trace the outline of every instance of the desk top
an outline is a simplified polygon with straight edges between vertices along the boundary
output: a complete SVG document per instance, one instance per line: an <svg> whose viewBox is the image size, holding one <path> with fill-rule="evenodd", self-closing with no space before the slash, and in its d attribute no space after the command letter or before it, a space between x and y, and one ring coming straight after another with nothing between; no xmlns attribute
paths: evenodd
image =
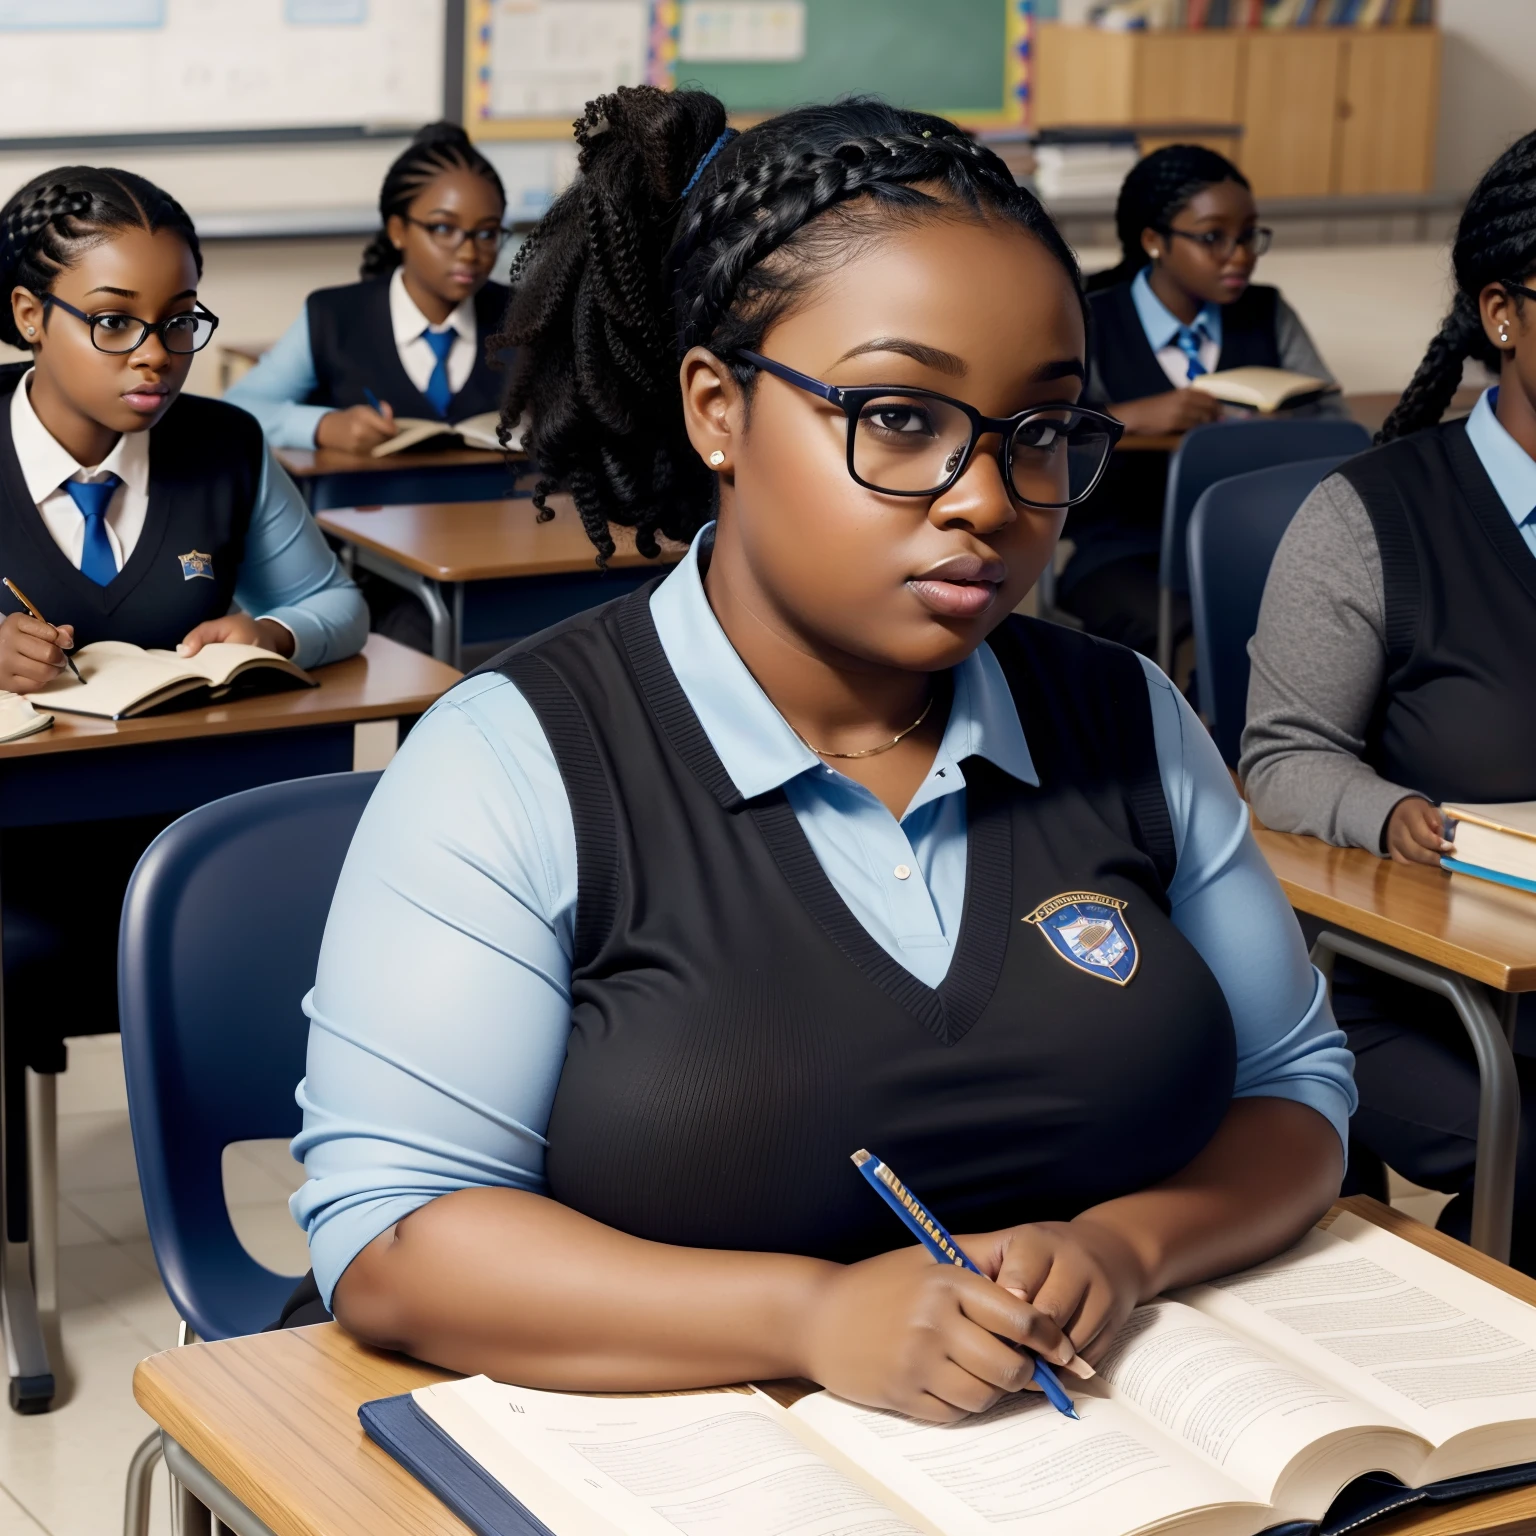
<svg viewBox="0 0 1536 1536"><path fill-rule="evenodd" d="M224 705L113 722L96 718L56 713L53 727L16 741L0 744L0 765L10 759L117 746L393 718L421 713L462 676L455 669L380 635L370 634L360 655L313 671L321 687L246 698Z"/></svg>
<svg viewBox="0 0 1536 1536"><path fill-rule="evenodd" d="M488 450L463 447L447 447L438 449L424 448L381 457L328 448L301 449L279 448L274 450L275 456L292 477L300 481L325 475L351 473L411 472L468 466L483 467L495 464L502 455ZM526 456L519 452L505 456L515 465L526 463Z"/></svg>
<svg viewBox="0 0 1536 1536"><path fill-rule="evenodd" d="M134 1393L141 1406L212 1475L280 1536L374 1536L383 1529L412 1536L465 1536L466 1526L364 1435L355 1413L361 1403L448 1379L451 1374L364 1347L331 1324L168 1350L143 1361L134 1372ZM1371 1536L1462 1536L1466 1533L1528 1531L1536 1517L1536 1489L1525 1489L1374 1523ZM1536 1305L1536 1282L1372 1200L1355 1196L1340 1205Z"/></svg>
<svg viewBox="0 0 1536 1536"><path fill-rule="evenodd" d="M573 506L564 498L556 498L554 518L542 524L530 500L406 505L324 511L316 519L327 533L370 550L430 579L450 582L577 573L596 575L595 553ZM661 562L650 562L636 551L631 530L614 529L617 550L609 568L662 567L682 554L682 548L664 548Z"/></svg>
<svg viewBox="0 0 1536 1536"><path fill-rule="evenodd" d="M1293 908L1506 992L1536 991L1536 896L1473 877L1426 866L1397 864L1360 849L1337 848L1311 837L1273 832L1254 823L1254 836Z"/></svg>

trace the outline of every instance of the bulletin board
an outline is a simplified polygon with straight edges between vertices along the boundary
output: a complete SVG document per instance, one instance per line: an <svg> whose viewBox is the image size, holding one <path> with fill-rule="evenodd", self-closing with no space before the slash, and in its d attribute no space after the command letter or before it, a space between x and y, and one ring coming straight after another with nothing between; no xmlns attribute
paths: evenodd
<svg viewBox="0 0 1536 1536"><path fill-rule="evenodd" d="M750 119L806 102L825 101L852 92L874 92L899 105L936 112L976 129L1016 127L1027 122L1031 0L793 0L801 42L797 56L740 61L688 55L679 38L699 36L686 25L685 4L725 13L733 7L700 0L468 0L464 96L466 125L477 139L566 138L585 101L623 84L697 85L717 93L735 116Z"/></svg>

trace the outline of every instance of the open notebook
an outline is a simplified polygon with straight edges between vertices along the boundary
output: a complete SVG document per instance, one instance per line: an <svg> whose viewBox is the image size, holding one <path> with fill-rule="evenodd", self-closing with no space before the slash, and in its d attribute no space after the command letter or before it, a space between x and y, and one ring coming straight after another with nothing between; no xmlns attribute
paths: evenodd
<svg viewBox="0 0 1536 1536"><path fill-rule="evenodd" d="M1199 1536L1248 1536L1279 1524L1336 1531L1427 1496L1446 1497L1536 1481L1536 1417L1536 1309L1349 1213L1273 1262L1138 1308L1093 1382L1068 1382L1081 1421L1059 1416L1039 1394L1025 1393L951 1426L930 1425L814 1392L786 1410L763 1392L601 1397L534 1391L471 1377L362 1407L364 1428L485 1536L756 1536L1119 1536L1174 1530Z"/></svg>
<svg viewBox="0 0 1536 1536"><path fill-rule="evenodd" d="M0 743L16 740L45 729L53 724L53 715L35 709L27 698L13 693L0 691Z"/></svg>
<svg viewBox="0 0 1536 1536"><path fill-rule="evenodd" d="M45 689L27 696L28 700L58 711L115 719L131 718L174 703L178 709L218 703L237 691L242 694L319 685L291 661L263 648L244 644L216 643L205 646L194 656L186 659L169 650L147 650L125 642L99 641L73 652L82 682L64 671Z"/></svg>
<svg viewBox="0 0 1536 1536"><path fill-rule="evenodd" d="M1207 373L1191 381L1189 387L1211 395L1224 402L1268 414L1313 400L1326 393L1336 392L1338 386L1319 378L1287 370L1257 366L1246 366Z"/></svg>
<svg viewBox="0 0 1536 1536"><path fill-rule="evenodd" d="M422 418L396 418L398 434L371 449L372 457L383 457L408 451L424 445L447 446L457 445L497 452L505 451L497 436L500 423L500 412L492 411L468 417L454 423ZM521 429L512 432L506 450L518 450L521 445ZM435 442L440 438L448 440L442 443Z"/></svg>

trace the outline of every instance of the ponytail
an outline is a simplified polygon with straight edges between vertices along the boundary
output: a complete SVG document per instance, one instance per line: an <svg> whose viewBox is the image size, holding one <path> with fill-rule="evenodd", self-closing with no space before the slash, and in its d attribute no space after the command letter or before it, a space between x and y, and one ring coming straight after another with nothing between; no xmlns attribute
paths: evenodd
<svg viewBox="0 0 1536 1536"><path fill-rule="evenodd" d="M1486 336L1479 303L1484 288L1501 280L1520 280L1536 270L1536 135L1536 131L1515 142L1486 172L1469 199L1459 223L1451 257L1458 288L1450 310L1408 386L1375 439L1381 444L1439 423L1461 381L1465 361L1471 357L1496 374L1502 365L1501 353ZM1515 294L1516 307L1525 301Z"/></svg>

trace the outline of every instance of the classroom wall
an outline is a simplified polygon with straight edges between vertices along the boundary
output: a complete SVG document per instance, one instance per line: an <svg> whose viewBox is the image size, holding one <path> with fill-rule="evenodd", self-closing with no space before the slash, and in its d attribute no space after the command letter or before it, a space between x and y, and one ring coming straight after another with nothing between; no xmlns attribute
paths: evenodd
<svg viewBox="0 0 1536 1536"><path fill-rule="evenodd" d="M1469 191L1485 168L1511 141L1536 127L1536 0L1439 0L1444 40L1441 120L1438 142L1437 183L1442 189Z"/></svg>

